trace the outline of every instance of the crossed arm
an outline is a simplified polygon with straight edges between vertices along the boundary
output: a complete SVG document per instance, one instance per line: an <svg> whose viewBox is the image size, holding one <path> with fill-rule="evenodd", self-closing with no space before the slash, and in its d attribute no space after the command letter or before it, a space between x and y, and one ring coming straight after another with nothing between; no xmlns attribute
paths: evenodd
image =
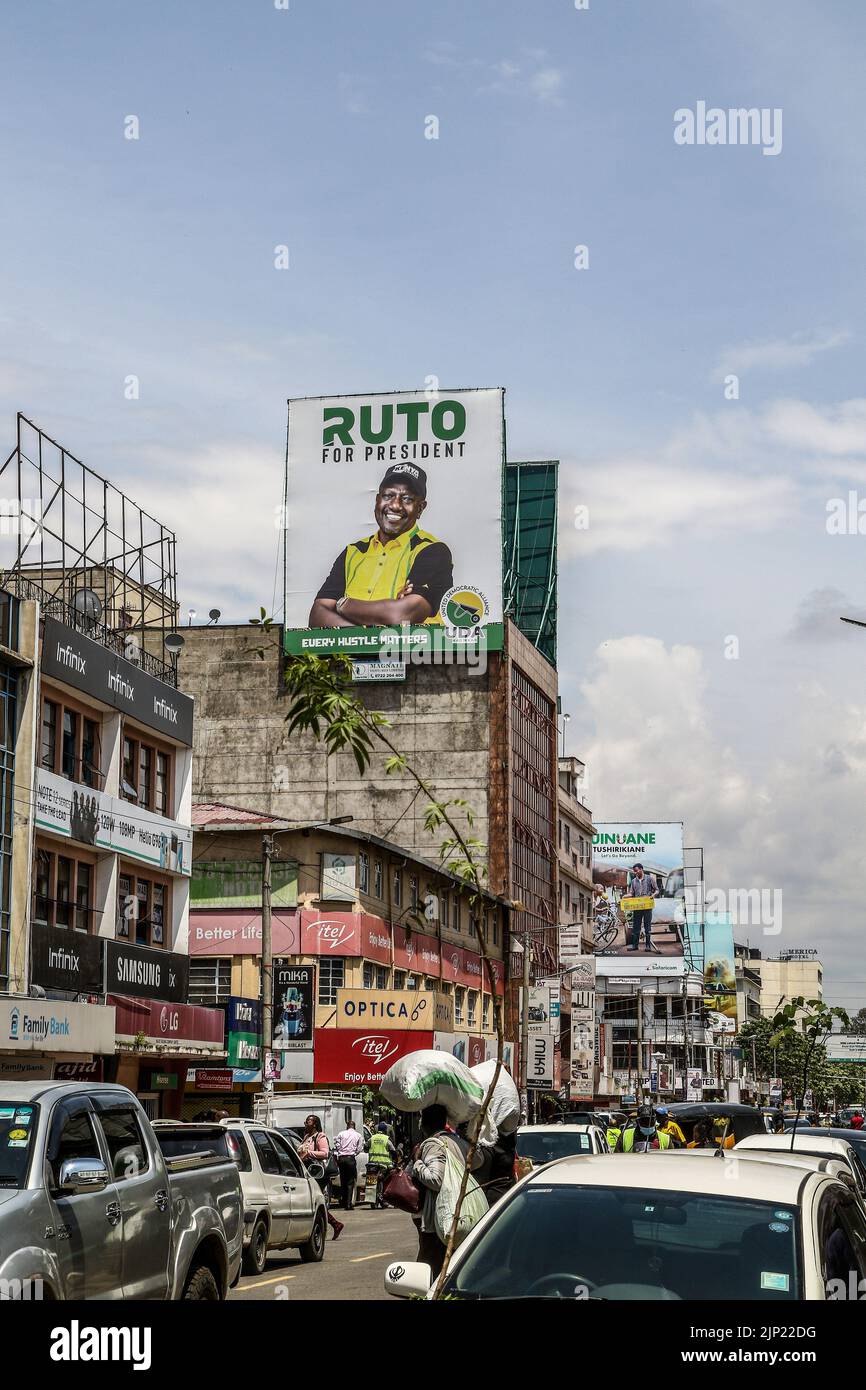
<svg viewBox="0 0 866 1390"><path fill-rule="evenodd" d="M406 583L394 599L369 601L349 598L343 605L340 613L336 612L336 598L317 598L312 605L309 620L309 627L328 628L381 625L398 626L402 623L423 623L431 616L432 608L426 599L413 593L411 583Z"/></svg>

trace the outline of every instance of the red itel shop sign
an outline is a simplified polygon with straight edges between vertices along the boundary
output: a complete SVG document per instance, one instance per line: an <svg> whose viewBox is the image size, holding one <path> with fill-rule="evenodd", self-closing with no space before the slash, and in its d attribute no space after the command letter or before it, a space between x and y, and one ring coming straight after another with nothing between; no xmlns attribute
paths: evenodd
<svg viewBox="0 0 866 1390"><path fill-rule="evenodd" d="M304 909L301 914L301 953L320 956L358 957L390 965L390 939L389 928L383 920L370 914L340 912L321 914Z"/></svg>
<svg viewBox="0 0 866 1390"><path fill-rule="evenodd" d="M315 1030L314 1061L314 1084L379 1085L393 1062L414 1051L431 1049L433 1045L433 1032L397 1032L360 1031L324 1028Z"/></svg>

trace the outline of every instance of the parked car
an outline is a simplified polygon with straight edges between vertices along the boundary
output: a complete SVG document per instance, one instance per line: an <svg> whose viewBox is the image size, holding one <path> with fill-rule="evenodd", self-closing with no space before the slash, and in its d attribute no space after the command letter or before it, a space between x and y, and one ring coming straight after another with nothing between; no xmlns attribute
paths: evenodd
<svg viewBox="0 0 866 1390"><path fill-rule="evenodd" d="M795 1133L751 1136L737 1143L732 1151L736 1154L746 1152L759 1151L782 1155L791 1153L804 1154L837 1159L845 1163L854 1178L859 1192L866 1200L866 1166L852 1145L843 1139L803 1134L799 1130Z"/></svg>
<svg viewBox="0 0 866 1390"><path fill-rule="evenodd" d="M442 1292L455 1299L553 1299L776 1302L827 1299L834 1280L858 1279L866 1235L866 1214L848 1182L831 1174L781 1162L745 1161L739 1164L736 1183L730 1180L730 1164L709 1155L703 1162L693 1153L646 1154L634 1159L604 1155L562 1160L530 1174L484 1216L455 1254ZM384 1280L386 1291L399 1297L432 1296L429 1265L401 1262L388 1266Z"/></svg>
<svg viewBox="0 0 866 1390"><path fill-rule="evenodd" d="M238 1165L244 1202L243 1223L243 1269L246 1274L259 1274L264 1270L268 1251L297 1248L304 1262L320 1262L324 1255L327 1220L325 1200L316 1177L322 1170L320 1165L304 1166L291 1139L272 1128L228 1118L220 1122L239 1151Z"/></svg>
<svg viewBox="0 0 866 1390"><path fill-rule="evenodd" d="M850 1145L866 1167L866 1132L845 1128L825 1126L798 1126L797 1131L798 1138L802 1135L808 1135L839 1139Z"/></svg>
<svg viewBox="0 0 866 1390"><path fill-rule="evenodd" d="M238 1168L226 1150L217 1126L197 1125L196 1144L180 1155L161 1149L163 1131L154 1129L133 1093L116 1084L42 1082L0 1082L0 1279L15 1290L28 1280L41 1280L43 1297L58 1300L99 1299L221 1300L240 1274L243 1231L243 1199Z"/></svg>
<svg viewBox="0 0 866 1390"><path fill-rule="evenodd" d="M517 1176L522 1177L534 1168L560 1158L610 1152L605 1133L595 1124L567 1124L558 1123L549 1125L520 1126L517 1132L515 1170Z"/></svg>

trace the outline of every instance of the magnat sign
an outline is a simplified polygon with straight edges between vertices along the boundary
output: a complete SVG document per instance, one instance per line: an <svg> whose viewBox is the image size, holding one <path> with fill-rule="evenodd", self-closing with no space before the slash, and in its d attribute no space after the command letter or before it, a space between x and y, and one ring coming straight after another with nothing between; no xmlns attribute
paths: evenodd
<svg viewBox="0 0 866 1390"><path fill-rule="evenodd" d="M186 1002L188 979L188 957L184 955L107 940L105 944L105 993L180 1003Z"/></svg>
<svg viewBox="0 0 866 1390"><path fill-rule="evenodd" d="M101 702L131 716L141 723L188 747L192 747L193 703L192 699L145 672L138 666L112 652L107 648L51 617L45 617L41 664L43 674L89 694Z"/></svg>
<svg viewBox="0 0 866 1390"><path fill-rule="evenodd" d="M47 989L83 993L102 993L102 940L98 937L67 929L34 924L32 930L32 982Z"/></svg>

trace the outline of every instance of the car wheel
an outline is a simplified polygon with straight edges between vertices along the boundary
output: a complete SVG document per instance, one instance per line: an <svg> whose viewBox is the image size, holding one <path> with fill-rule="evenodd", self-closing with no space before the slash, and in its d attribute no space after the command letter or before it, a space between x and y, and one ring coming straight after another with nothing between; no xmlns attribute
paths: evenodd
<svg viewBox="0 0 866 1390"><path fill-rule="evenodd" d="M183 1300L212 1301L219 1301L220 1297L218 1286L211 1270L206 1266L202 1265L192 1271L183 1294Z"/></svg>
<svg viewBox="0 0 866 1390"><path fill-rule="evenodd" d="M258 1220L253 1230L249 1244L244 1251L243 1260L243 1266L245 1274L261 1274L265 1268L267 1254L268 1238L267 1226L264 1220Z"/></svg>
<svg viewBox="0 0 866 1390"><path fill-rule="evenodd" d="M326 1218L323 1212L318 1212L309 1241L299 1246L299 1252L304 1262L320 1262L323 1258L326 1241Z"/></svg>

